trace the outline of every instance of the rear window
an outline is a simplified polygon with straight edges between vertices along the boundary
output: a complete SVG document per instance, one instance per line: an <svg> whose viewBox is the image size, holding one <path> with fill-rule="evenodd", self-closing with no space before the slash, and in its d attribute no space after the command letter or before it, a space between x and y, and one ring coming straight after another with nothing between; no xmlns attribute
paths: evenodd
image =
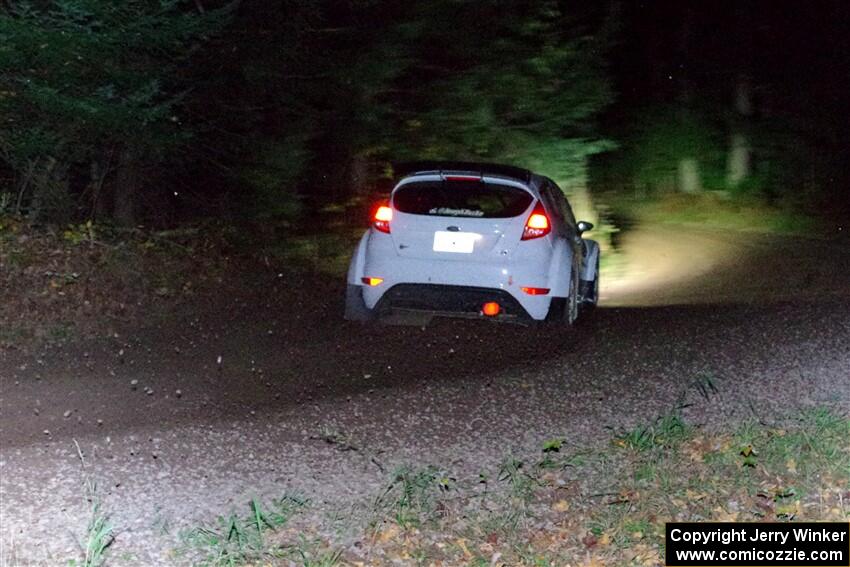
<svg viewBox="0 0 850 567"><path fill-rule="evenodd" d="M394 207L401 212L410 214L436 216L489 218L507 218L519 216L529 207L533 199L530 193L519 188L503 185L464 180L462 181L440 181L412 182L402 186L394 192L393 201Z"/></svg>

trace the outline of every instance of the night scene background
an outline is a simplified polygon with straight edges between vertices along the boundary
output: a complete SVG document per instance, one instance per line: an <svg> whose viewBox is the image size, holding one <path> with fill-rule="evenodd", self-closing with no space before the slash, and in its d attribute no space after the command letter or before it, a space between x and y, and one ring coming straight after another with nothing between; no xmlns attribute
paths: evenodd
<svg viewBox="0 0 850 567"><path fill-rule="evenodd" d="M658 2L297 0L0 0L0 564L162 565L661 565L666 521L849 520L850 500L850 188L850 4L843 2ZM396 164L422 160L480 161L526 167L555 179L603 248L600 307L576 329L440 320L426 326L359 325L341 320L347 261L375 208L391 191Z"/></svg>

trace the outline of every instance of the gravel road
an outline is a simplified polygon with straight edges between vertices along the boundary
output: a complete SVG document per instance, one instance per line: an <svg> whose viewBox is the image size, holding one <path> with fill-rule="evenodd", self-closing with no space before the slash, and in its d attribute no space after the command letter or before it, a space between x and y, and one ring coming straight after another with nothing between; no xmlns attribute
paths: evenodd
<svg viewBox="0 0 850 567"><path fill-rule="evenodd" d="M315 277L264 274L241 296L215 298L157 328L124 331L115 336L26 354L0 353L0 564L63 564L77 556L89 513L83 481L96 479L102 505L119 531L109 557L112 565L172 565L190 561L174 553L180 531L244 505L252 498L267 499L294 492L312 498L312 515L345 510L379 492L392 468L401 464L434 464L467 476L492 467L507 454L534 454L544 440L562 436L572 446L585 446L610 437L612 430L644 423L679 406L689 422L719 429L753 416L767 422L802 407L825 405L850 412L850 242L846 239L795 239L713 232L638 230L625 238L626 266L620 278L603 285L603 305L577 329L529 328L474 321L439 320L427 327L362 326L343 322L339 316L342 285ZM330 433L345 438L356 450L342 451L320 439ZM706 400L695 385L710 375L719 392Z"/></svg>

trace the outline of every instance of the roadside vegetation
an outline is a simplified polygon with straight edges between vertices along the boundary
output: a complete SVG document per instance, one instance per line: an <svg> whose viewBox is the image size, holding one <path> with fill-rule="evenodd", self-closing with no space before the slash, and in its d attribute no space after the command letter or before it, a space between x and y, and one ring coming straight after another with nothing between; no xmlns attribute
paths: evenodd
<svg viewBox="0 0 850 567"><path fill-rule="evenodd" d="M142 227L123 228L110 223L85 222L51 226L39 224L22 215L0 214L0 349L26 349L38 344L57 344L90 337L110 337L125 330L153 325L179 308L198 302L207 304L211 297L243 292L257 283L250 280L256 273L280 270L330 274L343 280L352 249L362 232L366 217L344 210L326 214L330 228L320 233L292 230L283 240L276 235L264 235L250 225L201 222L166 231Z"/></svg>
<svg viewBox="0 0 850 567"><path fill-rule="evenodd" d="M503 161L545 172L559 181L582 182L587 158L610 145L596 135L592 121L614 98L606 61L617 27L615 9L604 6L565 10L556 3L505 2L496 8L441 0L404 4L382 1L341 6L336 1L288 2L283 6L215 0L117 4L109 0L76 0L36 3L13 0L0 13L0 33L10 50L0 62L0 111L7 119L0 123L0 210L48 223L112 222L125 228L143 224L169 229L200 217L259 221L266 232L304 222L315 225L317 211L370 195L390 175L392 162L427 159Z"/></svg>
<svg viewBox="0 0 850 567"><path fill-rule="evenodd" d="M254 500L249 503L247 513L243 516L233 513L226 517L219 517L216 522L186 531L181 536L185 544L183 548L177 551L176 556L188 558L195 565L213 567L243 565L257 565L285 561L311 567L329 567L338 563L341 554L338 550L328 549L319 541L309 540L301 533L291 544L279 545L280 531L300 509L309 503L295 496L285 496L266 505Z"/></svg>
<svg viewBox="0 0 850 567"><path fill-rule="evenodd" d="M770 423L748 422L728 431L707 431L688 423L674 412L625 431L614 432L606 445L575 449L568 439L544 439L538 455L506 456L498 468L464 479L438 467L402 467L388 474L385 488L344 521L349 524L341 530L338 517L328 519L328 525L305 526L298 516L312 506L309 500L288 498L265 505L253 500L241 514L234 513L186 532L180 555L202 565L374 565L378 564L555 566L560 565L659 565L663 563L665 521L847 521L850 517L850 419L822 407Z"/></svg>
<svg viewBox="0 0 850 567"><path fill-rule="evenodd" d="M73 559L68 562L71 567L99 567L106 562L108 550L115 540L115 530L110 518L108 511L104 510L96 479L88 467L83 451L75 439L74 443L80 463L84 483L84 498L89 510L89 516L85 530L78 544L81 550L81 559Z"/></svg>
<svg viewBox="0 0 850 567"><path fill-rule="evenodd" d="M223 232L195 228L167 231L124 229L88 222L51 228L36 226L21 216L0 216L0 347L24 348L36 342L58 343L91 336L110 336L128 324L143 321L152 324L158 316L213 286L220 288L224 285L221 277L231 264Z"/></svg>
<svg viewBox="0 0 850 567"><path fill-rule="evenodd" d="M646 224L652 226L662 225L683 227L692 229L723 230L745 233L800 235L816 235L829 232L822 219L802 211L794 211L769 205L759 199L734 197L718 192L698 195L670 194L653 198L637 198L603 194L599 199L608 215L608 221L617 226L628 227Z"/></svg>

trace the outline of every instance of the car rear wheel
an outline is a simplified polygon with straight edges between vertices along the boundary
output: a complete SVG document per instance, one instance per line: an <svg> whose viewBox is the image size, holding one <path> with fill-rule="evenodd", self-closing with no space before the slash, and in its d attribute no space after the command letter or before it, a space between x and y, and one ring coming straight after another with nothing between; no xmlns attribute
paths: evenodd
<svg viewBox="0 0 850 567"><path fill-rule="evenodd" d="M547 322L558 324L574 325L579 315L579 301L577 285L578 280L577 276L574 272L571 276L569 294L567 298L554 297L551 302L549 312L546 318Z"/></svg>
<svg viewBox="0 0 850 567"><path fill-rule="evenodd" d="M582 280L580 283L580 297L581 309L585 311L591 311L597 306L599 295L599 261L598 257L595 264L594 277L593 281L588 281Z"/></svg>
<svg viewBox="0 0 850 567"><path fill-rule="evenodd" d="M579 316L578 278L576 273L571 273L570 291L569 296L567 299L567 310L565 320L566 323L571 326L575 324Z"/></svg>
<svg viewBox="0 0 850 567"><path fill-rule="evenodd" d="M374 319L375 315L374 311L367 308L362 295L362 287L348 284L346 288L344 319L351 321L369 321Z"/></svg>

